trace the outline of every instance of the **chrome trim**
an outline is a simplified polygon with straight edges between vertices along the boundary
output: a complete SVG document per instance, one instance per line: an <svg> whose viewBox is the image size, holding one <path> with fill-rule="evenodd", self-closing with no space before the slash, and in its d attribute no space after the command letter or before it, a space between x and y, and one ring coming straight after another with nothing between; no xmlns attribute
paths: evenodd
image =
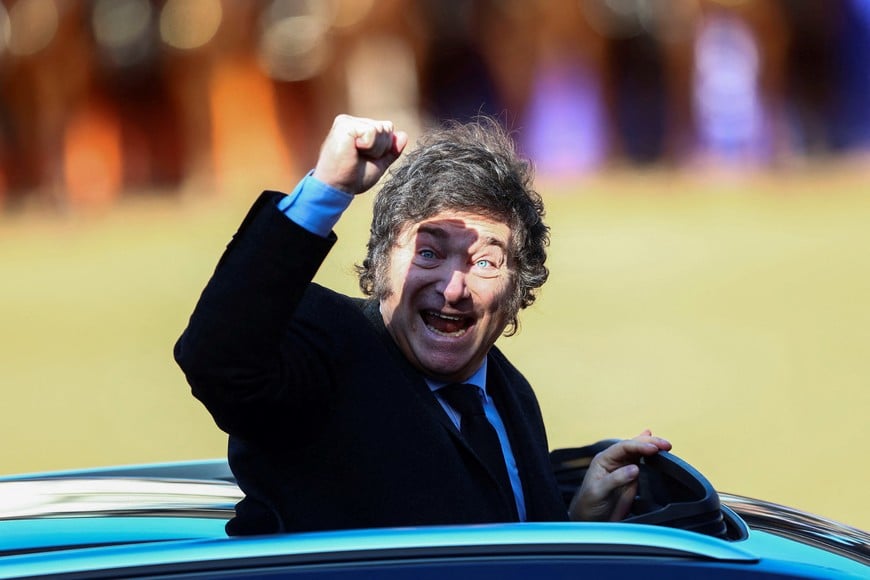
<svg viewBox="0 0 870 580"><path fill-rule="evenodd" d="M862 530L826 518L774 503L726 493L719 493L720 500L738 514L752 530L763 530L785 538L830 551L870 566L870 534Z"/></svg>
<svg viewBox="0 0 870 580"><path fill-rule="evenodd" d="M110 515L165 515L228 518L232 516L235 504L244 496L235 484L219 481L98 477L57 477L59 478L6 481L0 481L0 520L55 517L96 517Z"/></svg>
<svg viewBox="0 0 870 580"><path fill-rule="evenodd" d="M94 478L101 477L176 479L205 481L218 480L229 482L235 482L235 478L225 458L206 459L140 464L132 464L62 470L6 475L0 475L0 482L9 481L37 480L67 478Z"/></svg>

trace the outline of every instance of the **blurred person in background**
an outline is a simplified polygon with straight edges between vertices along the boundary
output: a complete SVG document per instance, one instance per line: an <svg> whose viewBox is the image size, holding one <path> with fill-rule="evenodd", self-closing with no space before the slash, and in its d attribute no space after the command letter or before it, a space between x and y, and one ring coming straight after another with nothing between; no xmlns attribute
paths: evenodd
<svg viewBox="0 0 870 580"><path fill-rule="evenodd" d="M8 8L0 4L0 26L4 31L0 36L0 153L0 200L7 195L9 206L14 208L24 203L26 195L34 195L54 207L66 208L69 200L65 181L66 151L65 133L77 115L87 108L94 72L93 47L87 36L81 34L78 25L87 10L80 2L59 4L21 0Z"/></svg>
<svg viewBox="0 0 870 580"><path fill-rule="evenodd" d="M636 491L639 458L671 448L669 442L646 433L614 445L595 459L570 508L566 509L551 469L546 434L538 404L529 383L494 345L498 336L515 332L519 310L531 304L549 274L544 264L549 237L541 198L531 187L530 164L518 158L509 136L491 118L432 131L393 171L376 196L367 256L359 270L361 287L368 299L346 297L311 281L336 239L332 228L355 197L373 187L403 152L409 138L389 122L338 115L323 144L315 168L289 196L267 191L258 198L219 262L174 350L195 395L229 436L229 462L245 495L226 529L232 535L365 527L548 520L618 520L626 515Z"/></svg>
<svg viewBox="0 0 870 580"><path fill-rule="evenodd" d="M496 116L504 110L503 102L482 46L482 38L497 16L497 7L486 1L468 2L461 0L424 0L418 4L419 17L425 25L421 27L426 46L421 58L420 66L421 92L424 96L423 108L427 116L437 122L447 119L469 119L480 114Z"/></svg>

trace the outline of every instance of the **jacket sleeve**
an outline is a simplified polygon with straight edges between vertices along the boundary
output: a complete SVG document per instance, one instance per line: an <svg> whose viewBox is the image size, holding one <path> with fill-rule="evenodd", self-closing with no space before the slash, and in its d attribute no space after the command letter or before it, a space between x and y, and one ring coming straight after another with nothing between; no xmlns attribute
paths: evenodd
<svg viewBox="0 0 870 580"><path fill-rule="evenodd" d="M336 239L333 233L326 239L310 233L287 218L275 207L281 193L264 192L254 204L220 259L191 316L187 327L175 345L174 354L191 387L193 395L207 407L219 427L228 433L246 440L263 441L274 439L276 426L293 431L303 430L323 412L329 399L328 361L323 360L330 349L328 344L317 344L305 337L317 338L316 334L292 329L296 313L314 275ZM297 337L293 345L288 344L288 337Z"/></svg>

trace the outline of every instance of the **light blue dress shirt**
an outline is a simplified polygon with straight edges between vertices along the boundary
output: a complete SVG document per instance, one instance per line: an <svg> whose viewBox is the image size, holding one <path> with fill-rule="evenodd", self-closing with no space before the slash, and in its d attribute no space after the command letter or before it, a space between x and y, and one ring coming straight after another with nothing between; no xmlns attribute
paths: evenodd
<svg viewBox="0 0 870 580"><path fill-rule="evenodd" d="M290 194L279 200L277 207L290 219L307 230L322 237L328 236L344 211L348 208L354 196L334 188L316 179L309 173ZM486 391L486 377L487 363L485 359L483 364L466 383L478 386L484 393L484 408L486 416L497 432L504 455L520 521L526 521L526 512L523 493L516 460L510 444L505 426L490 395ZM458 429L460 428L460 415L437 394L437 389L448 384L425 380L446 412Z"/></svg>
<svg viewBox="0 0 870 580"><path fill-rule="evenodd" d="M350 194L334 188L315 178L309 173L296 187L290 194L279 200L278 208L294 222L309 231L322 237L327 237L343 213L349 206L354 196Z"/></svg>

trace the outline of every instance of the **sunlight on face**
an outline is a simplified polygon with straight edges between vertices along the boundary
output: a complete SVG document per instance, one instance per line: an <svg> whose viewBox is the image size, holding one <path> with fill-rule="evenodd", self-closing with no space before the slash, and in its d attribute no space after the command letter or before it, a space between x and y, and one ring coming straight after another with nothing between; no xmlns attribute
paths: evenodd
<svg viewBox="0 0 870 580"><path fill-rule="evenodd" d="M380 308L386 326L402 352L415 367L428 376L441 380L458 381L466 379L482 365L488 351L504 330L510 318L508 303L513 280L512 263L509 255L510 231L507 224L483 216L461 212L442 212L417 224L408 224L401 232L391 250L387 284L391 292L381 300Z"/></svg>

